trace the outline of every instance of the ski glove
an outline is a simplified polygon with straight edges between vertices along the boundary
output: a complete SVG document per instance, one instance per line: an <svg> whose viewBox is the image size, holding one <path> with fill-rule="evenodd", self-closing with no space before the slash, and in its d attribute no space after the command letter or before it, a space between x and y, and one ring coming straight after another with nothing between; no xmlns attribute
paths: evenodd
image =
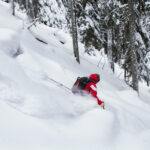
<svg viewBox="0 0 150 150"><path fill-rule="evenodd" d="M103 101L102 104L100 106L104 109L105 104L104 103Z"/></svg>

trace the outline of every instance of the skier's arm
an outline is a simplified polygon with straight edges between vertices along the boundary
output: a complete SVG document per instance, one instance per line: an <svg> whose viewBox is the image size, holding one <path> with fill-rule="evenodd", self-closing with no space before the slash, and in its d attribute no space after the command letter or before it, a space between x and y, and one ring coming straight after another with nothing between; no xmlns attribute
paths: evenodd
<svg viewBox="0 0 150 150"><path fill-rule="evenodd" d="M90 87L90 92L93 97L97 99L98 104L101 105L103 103L97 96L97 89L96 85L92 84Z"/></svg>

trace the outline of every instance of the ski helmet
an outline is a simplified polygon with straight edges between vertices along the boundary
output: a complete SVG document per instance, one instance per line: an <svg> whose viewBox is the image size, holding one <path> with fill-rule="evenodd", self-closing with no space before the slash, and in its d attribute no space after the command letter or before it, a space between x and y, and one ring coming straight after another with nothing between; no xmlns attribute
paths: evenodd
<svg viewBox="0 0 150 150"><path fill-rule="evenodd" d="M97 77L98 81L100 81L100 75L96 73L95 74Z"/></svg>

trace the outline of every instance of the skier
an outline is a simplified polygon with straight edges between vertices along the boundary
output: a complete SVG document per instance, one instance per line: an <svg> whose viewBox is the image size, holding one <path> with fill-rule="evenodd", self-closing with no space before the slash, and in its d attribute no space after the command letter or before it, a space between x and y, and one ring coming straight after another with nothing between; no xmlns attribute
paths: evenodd
<svg viewBox="0 0 150 150"><path fill-rule="evenodd" d="M97 88L96 84L100 81L100 75L95 73L96 74L92 74L88 77L78 77L72 88L72 91L74 94L78 94L83 95L87 93L89 93L95 98L96 98L99 105L104 108L104 102L101 101L97 96Z"/></svg>

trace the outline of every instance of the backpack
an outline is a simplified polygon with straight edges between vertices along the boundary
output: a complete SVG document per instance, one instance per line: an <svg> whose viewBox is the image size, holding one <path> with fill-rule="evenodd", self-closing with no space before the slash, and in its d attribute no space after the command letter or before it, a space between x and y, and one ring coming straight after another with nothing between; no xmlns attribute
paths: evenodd
<svg viewBox="0 0 150 150"><path fill-rule="evenodd" d="M78 77L72 88L72 92L75 94L76 93L83 93L83 91L88 83L93 82L93 83L95 82L87 77Z"/></svg>

